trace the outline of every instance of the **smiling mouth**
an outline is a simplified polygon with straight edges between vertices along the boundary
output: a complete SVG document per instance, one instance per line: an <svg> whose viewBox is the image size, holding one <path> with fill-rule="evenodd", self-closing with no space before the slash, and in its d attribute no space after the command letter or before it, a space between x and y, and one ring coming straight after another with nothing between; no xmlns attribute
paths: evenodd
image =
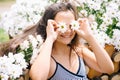
<svg viewBox="0 0 120 80"><path fill-rule="evenodd" d="M73 35L61 35L61 37L65 38L69 38Z"/></svg>

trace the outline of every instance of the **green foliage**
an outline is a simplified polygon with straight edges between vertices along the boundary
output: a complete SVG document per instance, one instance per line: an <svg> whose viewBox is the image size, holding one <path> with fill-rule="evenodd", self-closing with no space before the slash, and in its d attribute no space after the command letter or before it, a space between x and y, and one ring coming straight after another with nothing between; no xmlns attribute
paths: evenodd
<svg viewBox="0 0 120 80"><path fill-rule="evenodd" d="M59 0L49 0L49 2L51 2L55 3Z"/></svg>
<svg viewBox="0 0 120 80"><path fill-rule="evenodd" d="M0 43L5 42L9 40L9 37L7 33L5 33L5 32L1 27L0 30Z"/></svg>
<svg viewBox="0 0 120 80"><path fill-rule="evenodd" d="M31 57L33 53L31 52L33 52L32 45L31 43L29 46L30 47L24 50L21 50L19 46L16 51L17 51L17 53L21 52L25 55L24 59L27 60L25 61L29 63L31 59Z"/></svg>
<svg viewBox="0 0 120 80"><path fill-rule="evenodd" d="M111 39L113 35L113 30L115 29L119 29L120 31L120 26L116 26L116 25L118 22L119 21L115 18L113 18L113 23L109 25L108 26L107 31L106 29L106 33Z"/></svg>
<svg viewBox="0 0 120 80"><path fill-rule="evenodd" d="M118 8L120 11L120 6Z"/></svg>
<svg viewBox="0 0 120 80"><path fill-rule="evenodd" d="M76 7L78 12L80 12L83 8L80 6L78 6Z"/></svg>
<svg viewBox="0 0 120 80"><path fill-rule="evenodd" d="M92 11L88 6L87 4L84 4L84 8L88 13L89 16L92 12Z"/></svg>

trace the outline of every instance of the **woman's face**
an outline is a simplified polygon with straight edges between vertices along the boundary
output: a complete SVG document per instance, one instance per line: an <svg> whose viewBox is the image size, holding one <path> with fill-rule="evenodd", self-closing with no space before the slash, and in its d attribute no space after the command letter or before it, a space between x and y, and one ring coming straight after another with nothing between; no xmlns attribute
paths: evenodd
<svg viewBox="0 0 120 80"><path fill-rule="evenodd" d="M60 42L64 44L69 44L74 37L75 36L75 32L73 30L72 31L70 27L73 20L74 21L75 21L75 17L72 12L68 10L69 11L62 11L57 13L55 17L55 21L59 24L59 23L63 23L67 25L68 26L64 26L68 28L67 29L64 33L61 32L59 33L56 41Z"/></svg>

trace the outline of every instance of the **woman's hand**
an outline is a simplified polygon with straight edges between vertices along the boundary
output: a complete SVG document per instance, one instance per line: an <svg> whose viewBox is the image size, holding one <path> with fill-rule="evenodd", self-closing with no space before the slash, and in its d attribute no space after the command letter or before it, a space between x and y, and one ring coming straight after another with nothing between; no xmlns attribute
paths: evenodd
<svg viewBox="0 0 120 80"><path fill-rule="evenodd" d="M58 32L56 28L57 28L57 23L53 20L48 20L47 25L46 31L47 33L47 38L49 38L53 40L53 43L57 38Z"/></svg>
<svg viewBox="0 0 120 80"><path fill-rule="evenodd" d="M92 36L92 30L91 32L90 26L88 20L89 19L84 18L80 18L79 20L78 18L79 25L80 23L80 28L76 30L75 30L79 36L85 39L86 41L91 34Z"/></svg>

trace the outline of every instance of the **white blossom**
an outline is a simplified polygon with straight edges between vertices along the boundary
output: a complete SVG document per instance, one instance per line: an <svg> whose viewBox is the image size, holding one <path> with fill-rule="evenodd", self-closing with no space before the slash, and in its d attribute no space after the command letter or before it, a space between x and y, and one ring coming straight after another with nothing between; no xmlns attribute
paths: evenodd
<svg viewBox="0 0 120 80"><path fill-rule="evenodd" d="M24 42L20 44L20 47L22 50L30 48L29 47L29 42L30 41L26 40Z"/></svg>
<svg viewBox="0 0 120 80"><path fill-rule="evenodd" d="M33 49L33 53L30 61L30 64L33 64L34 61L37 57L39 53L39 49Z"/></svg>
<svg viewBox="0 0 120 80"><path fill-rule="evenodd" d="M0 77L3 79L0 80L8 80L9 76L3 73L0 73Z"/></svg>
<svg viewBox="0 0 120 80"><path fill-rule="evenodd" d="M60 22L58 25L58 31L62 32L63 33L67 31L67 26L64 22Z"/></svg>
<svg viewBox="0 0 120 80"><path fill-rule="evenodd" d="M47 6L51 3L48 3L48 0L43 0L45 1L41 0L16 0L16 3L12 5L10 10L8 11L7 11L1 15L1 20L0 25L1 23L0 27L1 25L9 34L10 35L14 37L16 35L21 33L21 30L25 29L27 26L32 25L38 22L41 17L43 10L44 12L45 6Z"/></svg>
<svg viewBox="0 0 120 80"><path fill-rule="evenodd" d="M79 16L84 17L82 16L87 17L88 16L88 12L86 10L82 10L79 12Z"/></svg>
<svg viewBox="0 0 120 80"><path fill-rule="evenodd" d="M120 50L120 30L114 29L113 35L113 39L111 40L113 40L113 44L117 50Z"/></svg>
<svg viewBox="0 0 120 80"><path fill-rule="evenodd" d="M31 35L29 35L29 39L32 45L33 49L37 47L36 46L38 45L38 42L36 38Z"/></svg>
<svg viewBox="0 0 120 80"><path fill-rule="evenodd" d="M41 36L41 35L37 35L36 38L39 43L40 46L43 42L43 40Z"/></svg>
<svg viewBox="0 0 120 80"><path fill-rule="evenodd" d="M21 74L22 76L23 73L23 69L26 69L27 65L27 63L25 61L24 57L22 53L14 54L10 52L9 54L8 52L8 56L4 55L3 57L0 57L0 75L2 80L7 80L8 78L13 79L19 78ZM26 65L24 67L20 65Z"/></svg>
<svg viewBox="0 0 120 80"><path fill-rule="evenodd" d="M79 25L78 21L72 21L71 25L71 29L74 30L81 28L80 27L80 23Z"/></svg>

